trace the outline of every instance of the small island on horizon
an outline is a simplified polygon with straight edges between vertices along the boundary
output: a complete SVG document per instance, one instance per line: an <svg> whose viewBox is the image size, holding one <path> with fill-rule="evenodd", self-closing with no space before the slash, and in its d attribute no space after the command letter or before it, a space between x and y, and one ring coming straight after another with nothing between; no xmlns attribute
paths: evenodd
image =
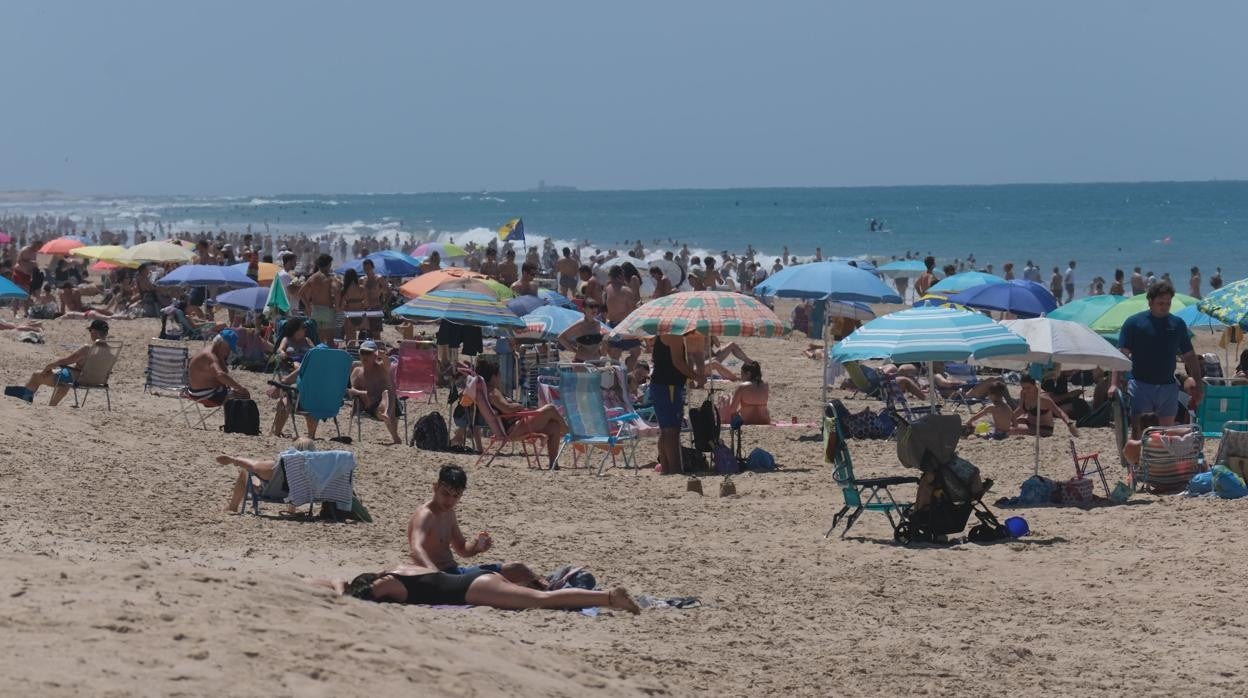
<svg viewBox="0 0 1248 698"><path fill-rule="evenodd" d="M547 184L544 179L539 181L537 187L529 190L535 192L571 192L578 191L576 187L567 185Z"/></svg>

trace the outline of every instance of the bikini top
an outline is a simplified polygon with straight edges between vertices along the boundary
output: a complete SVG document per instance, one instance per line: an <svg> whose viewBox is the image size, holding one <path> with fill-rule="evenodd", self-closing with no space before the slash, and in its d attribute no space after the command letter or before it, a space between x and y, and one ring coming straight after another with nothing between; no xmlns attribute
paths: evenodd
<svg viewBox="0 0 1248 698"><path fill-rule="evenodd" d="M589 346L600 344L603 338L602 333L596 333L594 334L589 334L578 336L575 341L578 344Z"/></svg>

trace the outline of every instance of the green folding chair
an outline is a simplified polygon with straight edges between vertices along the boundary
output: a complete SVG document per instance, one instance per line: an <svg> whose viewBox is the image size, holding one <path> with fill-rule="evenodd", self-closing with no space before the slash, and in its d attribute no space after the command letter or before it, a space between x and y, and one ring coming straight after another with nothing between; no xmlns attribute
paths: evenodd
<svg viewBox="0 0 1248 698"><path fill-rule="evenodd" d="M843 518L846 526L839 537L844 538L864 511L873 511L885 514L894 530L903 512L913 504L898 502L889 488L901 485L917 485L920 478L911 476L897 476L861 479L855 476L852 459L839 421L833 416L825 416L824 423L825 447L825 460L833 465L833 479L842 492L844 506L835 515L825 537L829 537ZM894 513L898 514L898 519L894 520Z"/></svg>

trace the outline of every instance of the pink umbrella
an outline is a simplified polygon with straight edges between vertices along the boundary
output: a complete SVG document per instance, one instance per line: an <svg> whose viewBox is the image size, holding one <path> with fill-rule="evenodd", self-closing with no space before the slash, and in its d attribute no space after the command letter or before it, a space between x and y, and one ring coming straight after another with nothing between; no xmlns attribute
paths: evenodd
<svg viewBox="0 0 1248 698"><path fill-rule="evenodd" d="M57 238L46 243L39 249L39 253L53 255L66 255L74 249L85 246L85 243L74 237L67 236Z"/></svg>
<svg viewBox="0 0 1248 698"><path fill-rule="evenodd" d="M13 241L12 236L0 230L0 244L7 244Z"/></svg>

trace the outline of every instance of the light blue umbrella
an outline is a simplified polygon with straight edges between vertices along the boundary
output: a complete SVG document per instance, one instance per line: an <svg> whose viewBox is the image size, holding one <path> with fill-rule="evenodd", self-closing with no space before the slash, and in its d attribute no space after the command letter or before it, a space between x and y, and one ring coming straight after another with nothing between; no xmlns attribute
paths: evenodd
<svg viewBox="0 0 1248 698"><path fill-rule="evenodd" d="M1177 317L1182 318L1190 329L1207 329L1211 331L1219 331L1228 326L1228 324L1199 310L1199 306L1188 306L1173 314Z"/></svg>
<svg viewBox="0 0 1248 698"><path fill-rule="evenodd" d="M256 282L237 269L227 266L188 264L179 267L159 279L156 283L162 286L180 286L227 288L249 288L257 286Z"/></svg>
<svg viewBox="0 0 1248 698"><path fill-rule="evenodd" d="M922 274L926 271L926 267L923 261L919 260L897 260L880 266L878 269L884 276L893 277L916 277Z"/></svg>
<svg viewBox="0 0 1248 698"><path fill-rule="evenodd" d="M902 299L894 289L890 289L880 278L868 271L839 261L824 261L790 266L772 275L754 289L755 296L763 296L869 302L900 303Z"/></svg>
<svg viewBox="0 0 1248 698"><path fill-rule="evenodd" d="M24 299L28 297L28 293L14 283L8 278L0 276L0 299Z"/></svg>
<svg viewBox="0 0 1248 698"><path fill-rule="evenodd" d="M1005 283L1005 279L996 275L982 272L971 271L952 275L938 282L928 289L929 293L933 292L949 294L960 292L979 285L998 283Z"/></svg>
<svg viewBox="0 0 1248 698"><path fill-rule="evenodd" d="M515 334L516 339L525 340L537 340L551 342L556 341L559 335L569 327L583 319L584 315L581 311L549 305L537 309L519 318L526 324L525 330L518 330ZM604 336L610 333L611 328L599 322L600 330Z"/></svg>
<svg viewBox="0 0 1248 698"><path fill-rule="evenodd" d="M243 288L222 293L216 296L212 302L219 306L243 311L259 312L264 310L270 291L269 286L258 286L251 288Z"/></svg>
<svg viewBox="0 0 1248 698"><path fill-rule="evenodd" d="M344 274L347 269L354 269L363 276L363 264L365 260L372 260L376 275L391 278L400 278L413 277L420 274L419 268L422 260L393 250L381 250L342 265L334 271L338 274Z"/></svg>
<svg viewBox="0 0 1248 698"><path fill-rule="evenodd" d="M526 327L524 321L510 311L504 303L489 295L463 290L437 289L416 297L393 311L396 315L418 321L434 321L443 320L462 325L519 329Z"/></svg>

